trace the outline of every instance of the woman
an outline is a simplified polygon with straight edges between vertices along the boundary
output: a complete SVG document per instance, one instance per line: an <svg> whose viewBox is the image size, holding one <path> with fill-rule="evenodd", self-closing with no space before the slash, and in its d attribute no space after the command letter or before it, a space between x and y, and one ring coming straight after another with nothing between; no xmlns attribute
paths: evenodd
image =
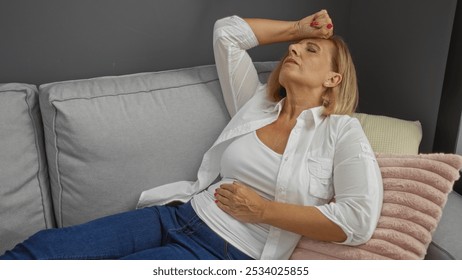
<svg viewBox="0 0 462 280"><path fill-rule="evenodd" d="M196 182L178 182L154 188L142 193L137 210L100 219L74 227L41 231L13 249L0 258L85 259L288 259L301 236L352 245L361 244L369 239L376 225L380 213L382 197L382 184L379 169L372 151L358 121L348 116L357 106L357 94L355 70L346 46L340 39L333 37L333 25L328 13L324 10L296 22L277 21L262 19L242 19L236 16L216 21L214 33L214 46L215 58L226 105L233 118L203 159ZM298 41L290 46L287 54L272 74L268 86L260 84L251 60L246 50L258 45L286 41ZM151 206L168 204L174 201L185 202L179 206Z"/></svg>

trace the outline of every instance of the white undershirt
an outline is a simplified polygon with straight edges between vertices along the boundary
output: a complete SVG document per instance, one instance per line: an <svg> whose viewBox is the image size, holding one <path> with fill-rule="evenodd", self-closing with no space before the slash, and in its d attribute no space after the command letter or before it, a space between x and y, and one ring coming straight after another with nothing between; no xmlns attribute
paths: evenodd
<svg viewBox="0 0 462 280"><path fill-rule="evenodd" d="M276 180L280 165L282 156L271 149L263 143L262 144L255 131L244 135L236 140L224 151L221 162L221 176L223 179L219 182L211 186L205 191L195 196L192 201L192 205L197 214L207 225L228 242L243 252L256 259L259 259L265 245L269 230L269 225L261 224L241 223L229 215L224 212L216 206L214 195L215 189L225 182L239 181L251 187L261 196L270 200L274 200Z"/></svg>

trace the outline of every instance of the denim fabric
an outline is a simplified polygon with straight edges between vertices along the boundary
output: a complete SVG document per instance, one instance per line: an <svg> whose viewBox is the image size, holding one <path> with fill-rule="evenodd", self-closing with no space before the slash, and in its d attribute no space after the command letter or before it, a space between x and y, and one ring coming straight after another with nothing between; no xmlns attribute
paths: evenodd
<svg viewBox="0 0 462 280"><path fill-rule="evenodd" d="M0 257L0 260L11 259L70 259L74 260L87 259L192 259L251 259L249 257L225 241L210 229L196 214L189 203L179 206L159 206L146 208L105 217L80 225L63 228L44 230L37 233Z"/></svg>

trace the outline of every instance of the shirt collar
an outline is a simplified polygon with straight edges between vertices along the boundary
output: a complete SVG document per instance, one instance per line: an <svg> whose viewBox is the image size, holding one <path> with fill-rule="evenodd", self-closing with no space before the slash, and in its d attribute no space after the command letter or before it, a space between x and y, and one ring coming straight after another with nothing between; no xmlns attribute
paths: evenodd
<svg viewBox="0 0 462 280"><path fill-rule="evenodd" d="M307 121L305 120L313 119L316 127L317 126L318 126L325 117L323 114L324 110L324 106L320 106L309 109L308 109L302 112L298 118ZM277 113L277 115L279 115L283 107L286 98L282 98L279 102L271 104L266 108L263 111L266 113Z"/></svg>
<svg viewBox="0 0 462 280"><path fill-rule="evenodd" d="M277 112L279 116L279 114L281 111L283 107L285 101L285 97L278 102L276 103L271 103L271 104L266 107L268 108L263 109L263 112L268 113L273 113Z"/></svg>
<svg viewBox="0 0 462 280"><path fill-rule="evenodd" d="M323 114L324 110L324 106L320 106L316 107L303 111L302 114L304 113L306 114L304 118L305 119L307 119L306 115L310 112L314 121L316 127L323 121L325 117Z"/></svg>

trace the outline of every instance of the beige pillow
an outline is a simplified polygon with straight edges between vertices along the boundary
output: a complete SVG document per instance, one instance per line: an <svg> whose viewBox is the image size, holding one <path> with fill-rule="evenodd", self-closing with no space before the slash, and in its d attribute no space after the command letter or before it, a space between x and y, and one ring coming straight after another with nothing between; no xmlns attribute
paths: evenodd
<svg viewBox="0 0 462 280"><path fill-rule="evenodd" d="M397 154L418 154L419 150L419 146L422 138L422 129L420 121L410 121L384 116L356 113L352 115L359 120L368 139L374 151L378 153Z"/></svg>

